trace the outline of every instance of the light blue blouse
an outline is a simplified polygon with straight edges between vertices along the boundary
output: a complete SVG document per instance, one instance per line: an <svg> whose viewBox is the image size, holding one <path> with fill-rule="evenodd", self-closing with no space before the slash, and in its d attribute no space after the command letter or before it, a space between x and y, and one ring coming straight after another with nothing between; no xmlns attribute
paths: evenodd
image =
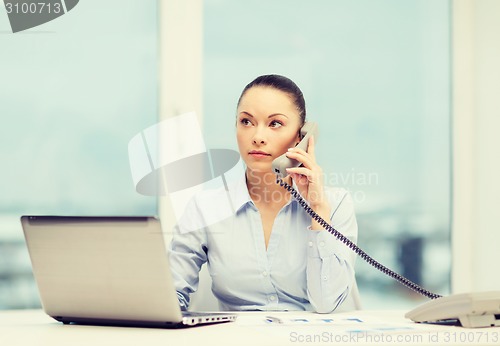
<svg viewBox="0 0 500 346"><path fill-rule="evenodd" d="M175 229L169 249L169 260L181 308L187 310L189 302L189 294L197 290L199 269L206 261L212 280L212 291L218 299L221 310L310 310L327 313L337 308L348 295L354 279L354 256L348 248L325 230L317 231L310 229L311 218L293 198L277 214L266 251L260 214L249 195L244 176L225 188L204 191L191 200ZM352 241L357 241L357 228L352 199L345 189L328 187L325 191L332 207L330 220L332 225ZM228 202L234 211L228 218L226 213ZM209 220L222 220L214 223ZM198 224L206 227L193 227Z"/></svg>

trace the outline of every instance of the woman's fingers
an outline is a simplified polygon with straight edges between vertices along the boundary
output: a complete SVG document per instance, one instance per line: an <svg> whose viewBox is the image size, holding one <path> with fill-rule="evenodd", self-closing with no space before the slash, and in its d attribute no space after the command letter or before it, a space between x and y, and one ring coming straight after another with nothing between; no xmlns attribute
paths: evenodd
<svg viewBox="0 0 500 346"><path fill-rule="evenodd" d="M286 154L287 158L294 159L298 161L305 166L312 169L315 164L315 161L313 157L312 157L307 153L301 149L300 149L292 148L294 149L289 149L289 150Z"/></svg>
<svg viewBox="0 0 500 346"><path fill-rule="evenodd" d="M295 167L293 168L287 168L286 171L290 174L299 175L307 177L309 179L313 175L312 171L308 168L304 167Z"/></svg>

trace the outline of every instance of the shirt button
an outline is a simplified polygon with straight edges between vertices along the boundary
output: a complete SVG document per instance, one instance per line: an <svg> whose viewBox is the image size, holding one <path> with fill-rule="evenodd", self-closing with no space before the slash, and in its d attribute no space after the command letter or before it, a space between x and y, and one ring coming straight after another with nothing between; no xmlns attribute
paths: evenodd
<svg viewBox="0 0 500 346"><path fill-rule="evenodd" d="M326 277L325 275L323 278L324 281L327 281L328 279L327 275Z"/></svg>
<svg viewBox="0 0 500 346"><path fill-rule="evenodd" d="M309 242L308 245L310 247L314 246L313 245L313 242Z"/></svg>
<svg viewBox="0 0 500 346"><path fill-rule="evenodd" d="M269 298L270 301L275 301L276 297L273 295L272 294Z"/></svg>
<svg viewBox="0 0 500 346"><path fill-rule="evenodd" d="M323 247L325 244L322 240L319 245L321 247Z"/></svg>
<svg viewBox="0 0 500 346"><path fill-rule="evenodd" d="M263 271L265 272L262 272L262 275L265 277L267 277L268 274L267 271Z"/></svg>

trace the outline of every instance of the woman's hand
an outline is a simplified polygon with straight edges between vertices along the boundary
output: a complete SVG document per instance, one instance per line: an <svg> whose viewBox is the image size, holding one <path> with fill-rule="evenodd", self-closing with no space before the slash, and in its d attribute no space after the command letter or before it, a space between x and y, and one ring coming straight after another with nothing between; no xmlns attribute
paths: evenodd
<svg viewBox="0 0 500 346"><path fill-rule="evenodd" d="M308 143L308 150L307 152L299 148L291 148L286 154L290 159L294 159L300 162L302 166L286 169L297 186L299 193L308 201L311 208L326 221L329 222L330 205L325 195L323 187L323 173L321 167L316 163L315 152L315 146L314 137L311 136ZM313 229L321 229L320 225L313 221L312 226Z"/></svg>

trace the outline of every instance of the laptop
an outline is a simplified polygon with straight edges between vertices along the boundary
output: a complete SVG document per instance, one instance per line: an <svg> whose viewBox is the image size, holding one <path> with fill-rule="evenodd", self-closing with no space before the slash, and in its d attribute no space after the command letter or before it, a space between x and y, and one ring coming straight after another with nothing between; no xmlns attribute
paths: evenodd
<svg viewBox="0 0 500 346"><path fill-rule="evenodd" d="M43 309L49 316L65 324L73 323L80 324L149 327L179 327L233 321L237 318L234 313L204 313L182 312L179 303L170 270L166 248L159 220L154 217L78 217L56 216L22 216L21 221Z"/></svg>

